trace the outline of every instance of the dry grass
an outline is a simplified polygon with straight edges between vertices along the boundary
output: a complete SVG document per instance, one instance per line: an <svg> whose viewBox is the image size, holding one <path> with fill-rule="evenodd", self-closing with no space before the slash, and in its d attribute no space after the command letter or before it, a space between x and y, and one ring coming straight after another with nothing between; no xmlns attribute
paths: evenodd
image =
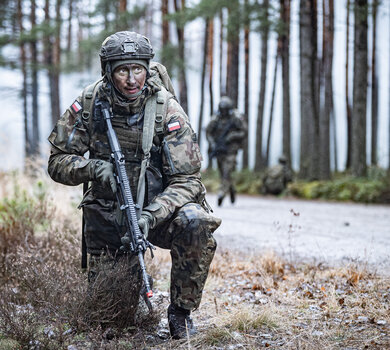
<svg viewBox="0 0 390 350"><path fill-rule="evenodd" d="M0 349L32 349L36 344L42 349L66 349L70 346L80 349L255 349L266 347L274 349L385 349L390 347L390 314L389 310L390 282L388 277L375 274L364 265L353 264L341 267L317 265L286 259L273 252L243 257L233 251L218 251L212 264L201 307L192 314L200 332L189 340L171 341L157 336L166 333L166 308L168 304L170 257L167 251L157 250L155 259L146 258L148 270L154 277L155 295L155 313L150 316L141 309L136 322L123 311L131 308L121 304L122 296L132 289L132 284L120 283L121 289L112 290L113 280L124 277L125 272L120 269L108 270L106 278L99 280L95 291L87 290L86 275L79 270L80 259L79 234L80 214L75 208L80 197L81 190L56 185L39 172L39 179L13 174L0 174L1 203L0 208L0 236L2 243L0 274Z"/></svg>

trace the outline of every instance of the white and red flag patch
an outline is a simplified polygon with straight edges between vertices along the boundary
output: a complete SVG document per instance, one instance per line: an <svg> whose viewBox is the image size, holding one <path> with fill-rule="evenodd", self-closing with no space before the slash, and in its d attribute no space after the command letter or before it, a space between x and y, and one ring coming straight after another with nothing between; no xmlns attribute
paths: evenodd
<svg viewBox="0 0 390 350"><path fill-rule="evenodd" d="M167 125L168 129L169 132L177 130L181 128L180 122L179 121L175 121L173 122L172 122Z"/></svg>
<svg viewBox="0 0 390 350"><path fill-rule="evenodd" d="M82 111L82 106L80 104L76 99L75 101L71 106L71 107L75 113L78 113L81 109Z"/></svg>

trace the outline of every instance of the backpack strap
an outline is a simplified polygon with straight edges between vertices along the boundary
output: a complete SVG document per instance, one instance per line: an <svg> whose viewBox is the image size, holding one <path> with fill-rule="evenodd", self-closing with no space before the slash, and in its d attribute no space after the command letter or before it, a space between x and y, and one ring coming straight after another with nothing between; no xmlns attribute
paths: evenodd
<svg viewBox="0 0 390 350"><path fill-rule="evenodd" d="M164 135L164 116L166 116L168 105L168 101L171 96L170 95L168 91L164 89L162 89L157 93L156 106L156 110L155 125L154 130L155 128L155 133L158 137L161 145Z"/></svg>
<svg viewBox="0 0 390 350"><path fill-rule="evenodd" d="M83 107L82 118L84 122L89 122L92 111L94 101L98 90L101 85L103 79L102 78L97 81L89 85L83 90L82 95L82 105Z"/></svg>
<svg viewBox="0 0 390 350"><path fill-rule="evenodd" d="M153 142L153 138L156 133L161 142L164 134L164 117L167 111L167 102L171 95L163 87L160 91L150 97L146 102L144 118L142 146L144 157L142 161L137 190L137 204L140 209L139 214L142 210L145 194L145 179L146 169L149 165L151 156L150 152Z"/></svg>

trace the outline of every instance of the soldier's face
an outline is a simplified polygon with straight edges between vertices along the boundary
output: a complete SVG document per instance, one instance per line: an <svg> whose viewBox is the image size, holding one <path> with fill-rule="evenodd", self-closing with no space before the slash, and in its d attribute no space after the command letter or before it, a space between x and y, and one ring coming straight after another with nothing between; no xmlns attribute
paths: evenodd
<svg viewBox="0 0 390 350"><path fill-rule="evenodd" d="M137 64L125 64L116 68L113 74L113 81L116 87L122 94L130 99L135 99L134 94L135 94L142 90L145 84L147 73L146 69L142 66Z"/></svg>
<svg viewBox="0 0 390 350"><path fill-rule="evenodd" d="M219 110L222 117L226 118L226 117L230 116L230 109L228 108L220 108Z"/></svg>

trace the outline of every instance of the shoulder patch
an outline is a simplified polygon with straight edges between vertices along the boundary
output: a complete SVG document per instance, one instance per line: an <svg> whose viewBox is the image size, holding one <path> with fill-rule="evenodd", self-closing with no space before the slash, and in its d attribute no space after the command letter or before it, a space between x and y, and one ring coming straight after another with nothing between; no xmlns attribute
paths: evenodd
<svg viewBox="0 0 390 350"><path fill-rule="evenodd" d="M179 130L181 127L181 125L179 121L175 121L173 122L172 122L167 125L169 133L170 132L175 131L175 130Z"/></svg>
<svg viewBox="0 0 390 350"><path fill-rule="evenodd" d="M80 104L76 99L73 104L71 106L72 110L76 113L77 113L82 110L82 106Z"/></svg>

